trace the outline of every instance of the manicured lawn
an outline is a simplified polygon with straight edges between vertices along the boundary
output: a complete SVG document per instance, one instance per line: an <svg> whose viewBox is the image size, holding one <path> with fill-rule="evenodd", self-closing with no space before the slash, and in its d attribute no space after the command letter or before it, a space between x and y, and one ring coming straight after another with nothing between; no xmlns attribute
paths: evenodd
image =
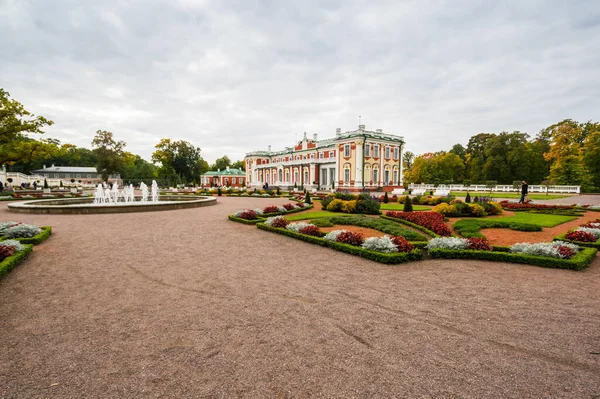
<svg viewBox="0 0 600 399"><path fill-rule="evenodd" d="M485 196L493 198L505 198L509 199L513 198L520 199L520 193L500 193L478 192L470 192L471 197L478 196ZM548 195L540 193L530 193L529 196L532 200L545 200L566 198L570 195L556 194L550 194ZM450 195L462 197L466 196L467 192L456 192L452 191Z"/></svg>
<svg viewBox="0 0 600 399"><path fill-rule="evenodd" d="M498 218L498 220L509 222L514 222L538 225L542 227L553 227L560 224L573 220L577 218L576 216L570 216L547 214L541 214L525 212L519 212L514 216L510 216L506 217Z"/></svg>
<svg viewBox="0 0 600 399"><path fill-rule="evenodd" d="M403 211L404 207L404 204L394 203L382 203L380 208L382 211L384 210ZM417 205L413 204L413 211L430 210L433 208L430 206L421 205Z"/></svg>
<svg viewBox="0 0 600 399"><path fill-rule="evenodd" d="M292 215L290 216L283 215L288 220L293 221L313 219L327 217L336 216L340 216L339 212L333 213L335 212L325 211L313 211L315 212L310 212Z"/></svg>

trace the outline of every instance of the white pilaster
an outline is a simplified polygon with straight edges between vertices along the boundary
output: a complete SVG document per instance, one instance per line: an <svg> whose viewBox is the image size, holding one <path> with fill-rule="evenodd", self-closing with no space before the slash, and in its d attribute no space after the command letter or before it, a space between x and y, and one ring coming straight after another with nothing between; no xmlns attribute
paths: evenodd
<svg viewBox="0 0 600 399"><path fill-rule="evenodd" d="M364 141L360 140L356 142L355 158L356 160L356 172L355 187L362 187L363 177L363 165L364 161L363 152L363 142Z"/></svg>

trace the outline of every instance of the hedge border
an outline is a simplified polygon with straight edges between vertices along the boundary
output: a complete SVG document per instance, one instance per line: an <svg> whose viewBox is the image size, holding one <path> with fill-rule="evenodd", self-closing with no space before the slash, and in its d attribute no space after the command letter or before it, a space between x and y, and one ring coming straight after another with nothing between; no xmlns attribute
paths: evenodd
<svg viewBox="0 0 600 399"><path fill-rule="evenodd" d="M235 222L252 225L266 220L267 217L279 216L283 216L294 213L300 212L306 210L312 209L315 205L311 205L311 206L303 208L299 208L288 211L285 213L269 213L260 215L257 219L249 220L237 217L232 214L228 215L228 219Z"/></svg>
<svg viewBox="0 0 600 399"><path fill-rule="evenodd" d="M421 231L426 234L432 237L432 238L436 238L443 237L436 233L422 226L403 219L396 218L385 215L381 214L383 215L380 215L381 218L386 219L402 224L409 226Z"/></svg>
<svg viewBox="0 0 600 399"><path fill-rule="evenodd" d="M566 236L567 232L554 237L553 240L556 241L562 241L571 243L575 244L579 246L598 249L600 250L600 239L594 242L587 242L575 241L567 239Z"/></svg>
<svg viewBox="0 0 600 399"><path fill-rule="evenodd" d="M485 260L525 264L551 268L555 268L575 270L581 270L588 266L595 257L598 249L593 248L584 248L570 259L564 259L536 256L526 254L494 251L468 250L453 250L437 248L427 251L432 258L457 259L468 259Z"/></svg>
<svg viewBox="0 0 600 399"><path fill-rule="evenodd" d="M23 250L15 253L11 256L6 258L0 262L0 279L10 272L12 269L24 261L28 255L32 252L33 246L32 244L23 244Z"/></svg>
<svg viewBox="0 0 600 399"><path fill-rule="evenodd" d="M1 241L10 239L15 240L23 244L30 244L37 245L48 239L52 233L52 226L41 226L42 231L36 235L32 237L13 238L9 238L3 235L0 240Z"/></svg>
<svg viewBox="0 0 600 399"><path fill-rule="evenodd" d="M337 242L331 241L318 237L306 235L282 228L277 228L263 224L265 223L258 223L257 226L260 229L299 239L306 242L330 248L353 255L359 256L363 258L386 264L396 264L423 259L423 254L421 250L415 249L410 252L384 253L368 250L363 248Z"/></svg>

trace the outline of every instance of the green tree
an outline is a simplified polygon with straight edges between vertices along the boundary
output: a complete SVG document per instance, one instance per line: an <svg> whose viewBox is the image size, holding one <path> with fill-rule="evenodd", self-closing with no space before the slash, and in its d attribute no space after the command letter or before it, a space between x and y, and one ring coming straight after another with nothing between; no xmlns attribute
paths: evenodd
<svg viewBox="0 0 600 399"><path fill-rule="evenodd" d="M206 172L208 164L200 157L201 149L184 140L173 141L169 138L163 138L155 147L155 151L152 155L152 161L156 164L160 164L158 171L159 176L180 183L194 183L200 181L200 175Z"/></svg>
<svg viewBox="0 0 600 399"><path fill-rule="evenodd" d="M600 189L600 130L588 134L584 142L582 153L583 162L588 172L591 176L593 185L596 190Z"/></svg>
<svg viewBox="0 0 600 399"><path fill-rule="evenodd" d="M412 167L414 159L415 159L415 154L409 151L405 151L403 155L403 160L405 169L409 170Z"/></svg>
<svg viewBox="0 0 600 399"><path fill-rule="evenodd" d="M101 174L103 180L107 181L109 176L118 173L122 173L124 166L124 149L127 144L123 141L115 141L113 137L113 133L106 131L98 130L92 142L93 152L97 159L96 167L98 172Z"/></svg>
<svg viewBox="0 0 600 399"><path fill-rule="evenodd" d="M243 160L239 160L235 162L231 165L231 168L239 169L240 170L245 171L245 163Z"/></svg>
<svg viewBox="0 0 600 399"><path fill-rule="evenodd" d="M26 162L39 156L46 155L52 153L56 148L52 141L46 140L34 140L26 135L32 133L42 134L44 128L53 124L53 121L47 119L42 116L36 116L26 109L22 104L15 100L10 98L9 93L0 88L0 165L7 164L12 164L16 162Z"/></svg>
<svg viewBox="0 0 600 399"><path fill-rule="evenodd" d="M213 165L211 166L211 170L214 171L220 170L224 170L228 167L231 167L231 161L227 155L225 155L222 157L217 159Z"/></svg>

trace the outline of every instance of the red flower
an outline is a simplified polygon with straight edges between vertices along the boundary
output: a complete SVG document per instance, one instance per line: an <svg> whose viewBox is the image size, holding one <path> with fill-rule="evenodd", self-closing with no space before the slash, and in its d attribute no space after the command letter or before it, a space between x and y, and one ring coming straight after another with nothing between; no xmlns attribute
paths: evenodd
<svg viewBox="0 0 600 399"><path fill-rule="evenodd" d="M240 218L248 220L253 220L257 219L257 213L252 210L248 210L246 211L245 211L239 215Z"/></svg>
<svg viewBox="0 0 600 399"><path fill-rule="evenodd" d="M285 228L289 223L289 221L281 217L282 218L275 218L277 219L273 220L272 227L281 228Z"/></svg>
<svg viewBox="0 0 600 399"><path fill-rule="evenodd" d="M565 237L569 240L573 241L586 242L595 242L596 240L595 236L592 234L588 232L580 231L574 231L567 233Z"/></svg>
<svg viewBox="0 0 600 399"><path fill-rule="evenodd" d="M491 251L492 249L491 245L489 243L486 239L480 238L469 238L468 237L467 242L468 240L467 249L476 250L484 250Z"/></svg>
<svg viewBox="0 0 600 399"><path fill-rule="evenodd" d="M414 246L404 237L401 236L397 236L392 238L392 240L394 244L397 248L399 252L409 252L413 250Z"/></svg>
<svg viewBox="0 0 600 399"><path fill-rule="evenodd" d="M358 246L362 245L364 241L364 237L362 234L349 231L344 231L337 236L336 241L347 244Z"/></svg>
<svg viewBox="0 0 600 399"><path fill-rule="evenodd" d="M277 213L279 212L279 208L276 206L268 206L263 209L263 213Z"/></svg>
<svg viewBox="0 0 600 399"><path fill-rule="evenodd" d="M564 258L569 259L575 255L575 251L572 249L568 247L564 246L559 246L557 249L558 251Z"/></svg>
<svg viewBox="0 0 600 399"><path fill-rule="evenodd" d="M435 212L401 212L389 211L385 215L395 218L406 220L419 225L428 229L441 236L451 236L451 231L444 223L444 217L442 214Z"/></svg>
<svg viewBox="0 0 600 399"><path fill-rule="evenodd" d="M313 225L309 225L300 229L299 232L302 234L319 237L323 235L319 228L318 227Z"/></svg>
<svg viewBox="0 0 600 399"><path fill-rule="evenodd" d="M283 206L287 211L292 210L296 208L295 205L294 205L290 203L286 204L283 205Z"/></svg>
<svg viewBox="0 0 600 399"><path fill-rule="evenodd" d="M5 246L0 246L0 261L1 261L8 257L13 255L14 251L14 249L13 247Z"/></svg>

